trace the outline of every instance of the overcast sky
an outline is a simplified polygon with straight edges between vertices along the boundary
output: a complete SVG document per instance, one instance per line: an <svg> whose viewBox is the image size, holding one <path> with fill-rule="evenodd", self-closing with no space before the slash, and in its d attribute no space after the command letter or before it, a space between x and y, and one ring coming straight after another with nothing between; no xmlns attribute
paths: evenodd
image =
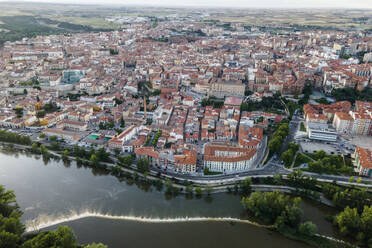
<svg viewBox="0 0 372 248"><path fill-rule="evenodd" d="M367 8L372 9L372 0L35 0L22 0L29 2L43 2L66 3L95 4L111 4L134 5L169 6L207 6L214 7L257 8ZM0 0L0 1L12 1L10 0Z"/></svg>

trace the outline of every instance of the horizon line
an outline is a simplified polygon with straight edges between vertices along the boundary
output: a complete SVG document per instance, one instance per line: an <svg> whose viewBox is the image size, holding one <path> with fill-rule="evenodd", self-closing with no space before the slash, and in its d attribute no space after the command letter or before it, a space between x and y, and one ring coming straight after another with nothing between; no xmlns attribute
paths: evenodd
<svg viewBox="0 0 372 248"><path fill-rule="evenodd" d="M82 2L78 3L74 2L68 2L71 0L63 0L60 2L56 2L48 0L46 1L31 0L29 1L20 1L0 0L0 4L4 3L15 4L15 3L22 4L42 4L49 5L47 4L56 5L60 5L83 6L110 6L133 7L163 7L175 9L194 8L215 9L227 8L228 9L244 9L267 10L330 10L328 9L337 10L358 10L365 11L372 10L372 5L370 8L362 7L351 8L349 7L339 7L335 8L330 6L318 7L291 7L271 6L273 7L250 6L250 7L242 5L235 6L223 5L219 5L213 6L206 4L185 4L177 5L163 4L159 4L143 3L139 4L131 3L133 4L117 3L106 3L102 2L88 3Z"/></svg>

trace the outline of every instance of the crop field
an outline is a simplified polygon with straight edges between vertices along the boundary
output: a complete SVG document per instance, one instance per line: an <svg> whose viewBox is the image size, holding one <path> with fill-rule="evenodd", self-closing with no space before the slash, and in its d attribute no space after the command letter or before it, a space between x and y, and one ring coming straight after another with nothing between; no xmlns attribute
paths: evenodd
<svg viewBox="0 0 372 248"><path fill-rule="evenodd" d="M60 16L62 17L56 16L58 17L52 16L45 16L53 20L59 21L62 22L66 22L75 24L82 25L90 26L94 28L107 29L116 29L120 27L120 25L118 24L106 21L104 18L98 17L80 17Z"/></svg>

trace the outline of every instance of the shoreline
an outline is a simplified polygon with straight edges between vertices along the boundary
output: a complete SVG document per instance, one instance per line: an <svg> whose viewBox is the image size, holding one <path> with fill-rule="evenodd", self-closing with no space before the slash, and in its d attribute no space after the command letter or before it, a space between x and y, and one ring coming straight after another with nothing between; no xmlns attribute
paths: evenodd
<svg viewBox="0 0 372 248"><path fill-rule="evenodd" d="M79 213L71 213L70 215L61 217L54 220L51 220L39 223L32 223L36 220L30 220L26 221L26 234L38 232L44 229L54 226L60 225L69 222L78 221L84 219L91 218L106 219L118 221L127 221L144 223L155 224L167 224L188 223L207 222L211 222L240 223L250 225L259 228L264 228L268 230L274 231L289 239L299 241L308 244L312 246L317 247L314 242L310 242L306 239L302 237L297 236L295 237L288 233L276 229L274 225L266 225L253 221L231 217L181 217L161 218L149 217L126 215L117 215L103 214L98 212L90 211L86 211ZM350 244L343 240L331 236L323 235L318 233L314 236L319 240L323 240L323 242L329 242L337 244Z"/></svg>
<svg viewBox="0 0 372 248"><path fill-rule="evenodd" d="M275 231L290 239L300 241L309 244L306 239L299 237L292 237L285 234L278 230L272 225L264 225L253 221L229 217L192 217L158 218L124 215L120 216L98 213L100 212L85 211L80 213L72 213L68 216L54 217L49 217L51 219L44 221L38 221L37 219L25 221L26 227L26 233L39 231L42 229L72 221L74 221L86 218L100 218L116 220L133 221L148 223L167 223L190 222L211 222L215 221L220 222L232 222L248 224L258 227L260 227ZM32 147L9 143L2 142L3 144L12 145L16 148L34 155L38 155L42 156L41 154L37 154L29 150ZM319 234L314 235L321 239L325 239L330 242L345 243L345 241ZM61 154L54 151L47 151L51 154L61 159ZM213 193L222 193L227 192L215 187ZM138 173L138 175L143 176L142 174L125 167L123 169L131 170L134 173ZM76 157L70 156L69 159L76 162ZM183 189L180 194L187 194ZM289 194L294 195L293 192L286 192ZM258 186L270 186L268 185L255 185ZM182 184L178 186L185 188ZM87 166L87 168L95 168L93 167ZM115 165L110 163L113 168ZM4 148L10 148L5 145ZM147 176L148 179L153 176ZM49 216L40 216L45 218ZM159 179L157 176L153 178ZM251 186L254 188L255 184Z"/></svg>

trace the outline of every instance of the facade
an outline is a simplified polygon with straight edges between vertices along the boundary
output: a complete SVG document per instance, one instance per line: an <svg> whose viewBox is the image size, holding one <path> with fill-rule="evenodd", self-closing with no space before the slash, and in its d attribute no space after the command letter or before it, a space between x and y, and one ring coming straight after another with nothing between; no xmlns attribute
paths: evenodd
<svg viewBox="0 0 372 248"><path fill-rule="evenodd" d="M241 80L235 80L225 81L221 79L218 79L212 83L211 86L210 90L209 95L214 97L223 98L227 96L240 96L240 97L244 96L245 89L245 85L243 84Z"/></svg>
<svg viewBox="0 0 372 248"><path fill-rule="evenodd" d="M197 151L189 150L185 150L182 155L174 155L174 167L176 172L187 173L195 173L196 171L197 155Z"/></svg>
<svg viewBox="0 0 372 248"><path fill-rule="evenodd" d="M65 70L62 75L63 75L62 79L63 83L70 84L74 84L80 81L80 79L84 77L85 76L85 72L84 71L76 70Z"/></svg>
<svg viewBox="0 0 372 248"><path fill-rule="evenodd" d="M328 124L320 123L310 123L312 122L308 123L308 127L307 132L308 132L308 136L310 139L326 141L335 142L337 139L337 134L335 130L329 129Z"/></svg>
<svg viewBox="0 0 372 248"><path fill-rule="evenodd" d="M133 136L136 135L139 129L140 128L133 125L130 126L117 136L109 140L108 145L110 149L116 149L123 150L125 153L125 150L123 149L127 148L123 146L125 142L127 142L132 139Z"/></svg>
<svg viewBox="0 0 372 248"><path fill-rule="evenodd" d="M349 115L351 114L341 112L337 112L335 115L333 122L333 126L339 134L340 133L347 134L351 133L352 127L353 127L354 119Z"/></svg>
<svg viewBox="0 0 372 248"><path fill-rule="evenodd" d="M69 131L60 129L49 128L45 128L42 132L43 133L48 137L53 136L55 136L59 138L60 139L62 139L73 142L78 142L82 137L82 133L78 132Z"/></svg>
<svg viewBox="0 0 372 248"><path fill-rule="evenodd" d="M366 113L353 111L350 111L350 113L354 120L351 132L352 134L361 135L368 135L370 134L370 130L372 123L372 119L371 115Z"/></svg>
<svg viewBox="0 0 372 248"><path fill-rule="evenodd" d="M328 122L328 118L325 115L321 114L308 113L306 116L306 126L309 123L321 123L326 124Z"/></svg>
<svg viewBox="0 0 372 248"><path fill-rule="evenodd" d="M87 129L87 123L85 122L70 120L68 119L64 119L56 124L56 127L59 128L74 131L86 131Z"/></svg>
<svg viewBox="0 0 372 248"><path fill-rule="evenodd" d="M355 164L360 175L371 177L372 177L372 154L371 150L365 148L357 147L356 146L355 155Z"/></svg>
<svg viewBox="0 0 372 248"><path fill-rule="evenodd" d="M204 149L204 168L208 168L209 170L214 171L225 173L229 173L248 170L252 169L253 163L257 156L257 150L248 148L236 147L229 146L225 145L217 145L207 144Z"/></svg>

